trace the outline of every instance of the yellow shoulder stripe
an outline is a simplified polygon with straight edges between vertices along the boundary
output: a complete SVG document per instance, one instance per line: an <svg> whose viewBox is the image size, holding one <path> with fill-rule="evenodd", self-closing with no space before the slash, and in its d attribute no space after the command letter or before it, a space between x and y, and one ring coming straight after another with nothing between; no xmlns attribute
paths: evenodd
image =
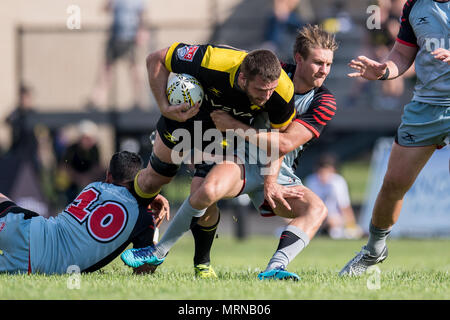
<svg viewBox="0 0 450 320"><path fill-rule="evenodd" d="M208 69L217 71L226 72L230 74L230 82L231 86L233 86L236 73L245 56L247 55L247 52L235 50L227 48L220 48L216 47L208 46L206 51L202 60L201 66Z"/></svg>
<svg viewBox="0 0 450 320"><path fill-rule="evenodd" d="M175 49L179 44L179 42L174 42L169 48L165 58L165 65L167 69L171 72L172 72L171 64L172 58L173 53Z"/></svg>
<svg viewBox="0 0 450 320"><path fill-rule="evenodd" d="M270 123L272 127L278 129L276 128L281 128L287 125L292 121L296 114L296 110L294 108L294 111L288 120L283 123L279 124Z"/></svg>
<svg viewBox="0 0 450 320"><path fill-rule="evenodd" d="M291 80L284 70L282 70L279 80L278 85L275 91L287 102L291 101L293 97L294 93L294 86Z"/></svg>

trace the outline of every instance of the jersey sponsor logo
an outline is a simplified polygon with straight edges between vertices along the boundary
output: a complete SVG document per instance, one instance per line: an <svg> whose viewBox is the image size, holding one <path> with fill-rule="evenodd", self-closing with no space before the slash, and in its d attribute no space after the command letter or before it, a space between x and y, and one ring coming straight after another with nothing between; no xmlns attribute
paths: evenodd
<svg viewBox="0 0 450 320"><path fill-rule="evenodd" d="M209 91L216 96L220 96L222 93L217 89L213 87L209 87L211 88L208 88L208 92Z"/></svg>
<svg viewBox="0 0 450 320"><path fill-rule="evenodd" d="M419 17L418 20L417 26L418 25L428 24L430 22L426 19L428 19L428 17Z"/></svg>
<svg viewBox="0 0 450 320"><path fill-rule="evenodd" d="M175 138L172 134L167 131L164 134L164 138L165 136L166 140L172 142L174 144L176 144L178 141L179 140Z"/></svg>
<svg viewBox="0 0 450 320"><path fill-rule="evenodd" d="M177 55L179 59L185 61L192 62L195 54L199 47L200 46L186 46L182 47L177 50Z"/></svg>
<svg viewBox="0 0 450 320"><path fill-rule="evenodd" d="M253 114L248 112L240 111L231 107L229 107L214 103L214 101L206 95L205 96L206 98L211 104L214 108L218 108L231 114L235 116L245 117L249 117L252 118L253 116Z"/></svg>

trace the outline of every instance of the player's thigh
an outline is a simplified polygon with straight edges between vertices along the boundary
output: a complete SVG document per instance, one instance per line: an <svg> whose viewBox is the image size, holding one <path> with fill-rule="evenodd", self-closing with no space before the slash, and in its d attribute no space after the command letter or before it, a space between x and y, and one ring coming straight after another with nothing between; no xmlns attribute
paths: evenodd
<svg viewBox="0 0 450 320"><path fill-rule="evenodd" d="M162 161L166 163L174 163L172 159L173 159L172 154L172 149L171 149L163 142L161 137L158 131L157 130L152 152Z"/></svg>
<svg viewBox="0 0 450 320"><path fill-rule="evenodd" d="M201 226L205 227L214 225L217 221L219 217L219 210L215 201L214 203L209 206L203 216L201 216L198 222ZM194 176L191 183L191 194L195 193L195 191L200 190L201 187L205 179L204 177L196 176Z"/></svg>
<svg viewBox="0 0 450 320"><path fill-rule="evenodd" d="M404 147L394 142L390 155L387 169L384 180L384 186L390 186L408 188L413 184L417 176L425 165L436 149L435 145L416 147Z"/></svg>
<svg viewBox="0 0 450 320"><path fill-rule="evenodd" d="M224 198L229 198L237 196L242 189L244 182L243 166L231 161L226 161L215 165L209 172L198 187L194 192L199 197L205 197L214 202Z"/></svg>
<svg viewBox="0 0 450 320"><path fill-rule="evenodd" d="M294 186L288 188L296 188L302 191L304 194L302 198L297 198L285 199L291 207L291 211L287 209L280 204L274 209L274 213L281 217L288 218L294 218L311 215L317 216L321 216L326 215L326 207L323 202L316 194L306 187L302 185Z"/></svg>

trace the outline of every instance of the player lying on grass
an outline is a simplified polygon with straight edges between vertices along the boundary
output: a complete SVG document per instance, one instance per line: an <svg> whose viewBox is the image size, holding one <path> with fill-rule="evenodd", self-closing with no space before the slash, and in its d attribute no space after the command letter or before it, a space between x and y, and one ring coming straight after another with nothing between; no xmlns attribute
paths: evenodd
<svg viewBox="0 0 450 320"><path fill-rule="evenodd" d="M417 79L412 100L404 108L404 113L393 144L386 173L375 203L369 228L369 236L367 244L363 246L360 252L343 267L339 275L357 276L364 274L370 266L384 261L388 255L386 243L387 238L400 215L404 196L411 187L424 166L437 148L443 148L450 134L450 50L435 47L436 43L443 43L439 40L449 39L450 29L449 19L450 13L450 1L440 0L409 0L404 5L400 29L395 44L383 63L361 56L351 61L349 65L356 70L349 77L362 77L369 80L385 80L394 79L406 72L414 62Z"/></svg>
<svg viewBox="0 0 450 320"><path fill-rule="evenodd" d="M258 275L258 279L299 279L297 274L285 270L287 266L309 243L326 217L327 210L321 199L302 184L300 180L295 174L297 159L304 147L314 138L318 138L324 127L337 111L334 96L322 85L330 71L334 51L337 47L334 37L316 26L306 26L298 33L294 49L294 57L297 65L285 65L285 69L295 85L296 118L288 127L285 132L279 133L258 131L256 138L267 141L267 149L274 140L279 142L281 158L275 161L279 166L274 174L264 177L261 170L263 166L261 163L252 164L243 158L240 165L233 159L217 164L202 174L206 178L202 179L193 178L191 189L191 194L182 205L159 243L154 247L125 251L120 258L127 264L135 267L145 263L153 265L160 265L174 243L193 225L192 229L201 234L195 240L196 249L195 254L209 272L203 273L204 277L215 277L215 273L209 265L209 254L219 218L216 210L206 209L216 207L216 202L221 199L234 197L245 193L249 195L254 205L263 216L278 215L292 220L282 233L278 247L264 271ZM235 129L249 130L251 127L221 111L214 111L211 116L218 130ZM255 119L255 128L267 128L266 118L263 114ZM296 189L303 197L291 197L284 192L289 189ZM274 192L283 195L288 199L279 200L278 196L274 197ZM250 155L247 149L245 154Z"/></svg>
<svg viewBox="0 0 450 320"><path fill-rule="evenodd" d="M66 207L63 212L54 217L45 218L32 211L20 207L4 195L0 193L0 272L15 273L28 273L61 274L66 273L69 266L77 266L81 272L90 272L98 270L113 260L131 243L137 248L145 247L153 243L154 229L161 224L164 218L169 218L169 202L159 194L151 203L138 203L130 191L130 186L136 174L144 166L140 156L126 151L113 154L108 168L105 182L94 182L85 187L75 200ZM134 270L138 272L153 271L148 266Z"/></svg>

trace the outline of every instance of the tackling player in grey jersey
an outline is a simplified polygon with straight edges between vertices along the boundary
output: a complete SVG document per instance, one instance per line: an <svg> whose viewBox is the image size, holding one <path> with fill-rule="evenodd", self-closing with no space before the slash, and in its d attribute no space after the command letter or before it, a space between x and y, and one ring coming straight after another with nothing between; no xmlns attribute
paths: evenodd
<svg viewBox="0 0 450 320"><path fill-rule="evenodd" d="M367 243L358 254L345 265L339 275L357 276L365 273L370 266L384 261L388 254L386 240L393 226L399 218L404 196L413 184L416 178L436 149L444 147L450 134L450 52L449 48L450 22L450 0L408 0L404 5L400 28L396 42L385 60L381 63L361 56L351 61L349 65L356 70L349 77L362 77L369 80L387 80L396 78L406 72L415 61L417 80L412 101L405 106L401 124L397 131L396 138L392 148L387 169L381 189L376 200L369 229L369 238Z"/></svg>
<svg viewBox="0 0 450 320"><path fill-rule="evenodd" d="M151 205L137 202L130 187L135 175L142 167L142 159L136 154L124 151L112 155L105 182L94 182L85 187L75 200L66 207L63 212L54 217L46 218L17 205L4 195L0 194L0 245L2 252L0 256L0 272L17 273L65 274L70 266L77 266L81 272L90 272L98 270L113 260L131 243L138 248L153 245L153 237L155 226L159 225L168 212L169 206L165 198L158 196Z"/></svg>

